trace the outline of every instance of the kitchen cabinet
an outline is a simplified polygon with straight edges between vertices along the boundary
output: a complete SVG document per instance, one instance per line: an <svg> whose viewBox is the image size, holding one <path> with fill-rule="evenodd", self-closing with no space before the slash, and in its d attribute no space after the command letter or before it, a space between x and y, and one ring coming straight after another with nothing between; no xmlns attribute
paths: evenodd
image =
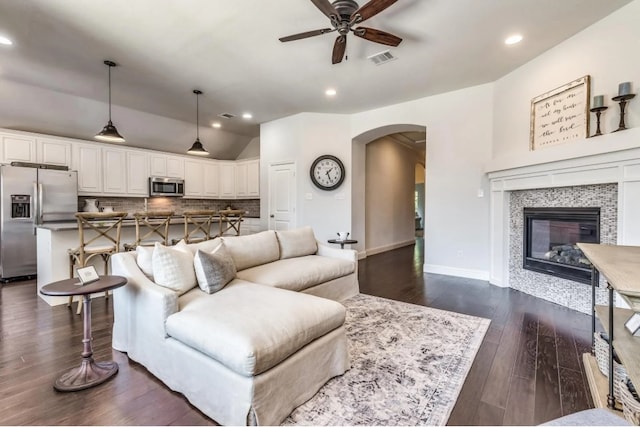
<svg viewBox="0 0 640 427"><path fill-rule="evenodd" d="M148 196L148 179L149 175L147 161L147 153L135 151L127 151L126 155L127 171L127 194L133 195Z"/></svg>
<svg viewBox="0 0 640 427"><path fill-rule="evenodd" d="M23 162L36 162L36 141L34 137L13 135L2 135L0 138L0 161L3 163L10 163L14 161Z"/></svg>
<svg viewBox="0 0 640 427"><path fill-rule="evenodd" d="M255 160L242 161L236 162L236 198L259 198L259 159L253 159Z"/></svg>
<svg viewBox="0 0 640 427"><path fill-rule="evenodd" d="M168 177L185 179L185 160L179 157L175 156L156 154L151 154L149 157L150 176Z"/></svg>
<svg viewBox="0 0 640 427"><path fill-rule="evenodd" d="M127 194L126 153L124 150L108 148L103 148L103 192L110 194Z"/></svg>
<svg viewBox="0 0 640 427"><path fill-rule="evenodd" d="M234 199L236 196L236 185L235 162L231 161L219 162L219 197L222 199Z"/></svg>
<svg viewBox="0 0 640 427"><path fill-rule="evenodd" d="M203 196L207 198L219 198L219 166L217 162L207 161L204 165L204 175L203 192Z"/></svg>
<svg viewBox="0 0 640 427"><path fill-rule="evenodd" d="M78 170L78 195L98 195L102 194L102 152L100 147L96 145L79 143L73 145L72 156L72 169Z"/></svg>
<svg viewBox="0 0 640 427"><path fill-rule="evenodd" d="M195 160L184 160L185 174L185 197L198 198L202 197L204 193L204 181L205 177L204 170L204 162Z"/></svg>
<svg viewBox="0 0 640 427"><path fill-rule="evenodd" d="M71 166L71 149L72 147L70 142L39 138L36 141L37 162L46 164L62 166Z"/></svg>

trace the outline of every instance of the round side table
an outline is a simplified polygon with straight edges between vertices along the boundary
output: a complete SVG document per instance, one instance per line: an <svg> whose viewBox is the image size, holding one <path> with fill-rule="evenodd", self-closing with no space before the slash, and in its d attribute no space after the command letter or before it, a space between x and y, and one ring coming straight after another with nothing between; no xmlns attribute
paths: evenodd
<svg viewBox="0 0 640 427"><path fill-rule="evenodd" d="M99 280L82 286L77 278L68 279L56 282L43 286L40 291L43 295L54 296L74 296L79 295L83 296L84 309L83 314L83 348L81 365L65 372L55 381L54 388L59 391L76 391L86 389L102 383L106 381L118 372L118 365L115 361L95 362L93 358L91 324L91 303L90 294L108 291L125 285L127 281L123 276L100 276Z"/></svg>
<svg viewBox="0 0 640 427"><path fill-rule="evenodd" d="M358 242L357 240L349 239L342 240L340 239L330 239L329 238L328 243L336 244L340 244L342 250L343 248L344 250L344 245L347 244L357 244Z"/></svg>

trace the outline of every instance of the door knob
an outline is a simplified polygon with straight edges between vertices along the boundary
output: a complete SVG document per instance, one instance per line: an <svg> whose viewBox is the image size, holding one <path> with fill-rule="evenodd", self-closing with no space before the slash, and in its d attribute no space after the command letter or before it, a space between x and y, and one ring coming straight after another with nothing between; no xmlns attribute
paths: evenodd
<svg viewBox="0 0 640 427"><path fill-rule="evenodd" d="M274 218L274 214L271 214L270 217L273 218Z"/></svg>

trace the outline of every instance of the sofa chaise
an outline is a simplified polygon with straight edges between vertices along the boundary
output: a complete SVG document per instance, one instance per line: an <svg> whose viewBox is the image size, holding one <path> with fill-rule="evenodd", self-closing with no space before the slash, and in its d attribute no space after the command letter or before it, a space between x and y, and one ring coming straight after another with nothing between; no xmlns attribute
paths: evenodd
<svg viewBox="0 0 640 427"><path fill-rule="evenodd" d="M171 389L181 393L195 406L219 423L238 425L271 425L281 423L292 410L310 398L332 377L343 374L350 366L344 325L345 309L339 302L358 293L357 252L328 247L317 242L310 227L286 231L267 231L252 235L227 237L189 245L181 242L174 247L137 248L135 252L117 253L112 258L112 274L127 277L128 285L114 291L113 347L143 365ZM231 280L217 277L220 272L229 277L228 270L232 270ZM216 262L212 271L206 269L212 259Z"/></svg>

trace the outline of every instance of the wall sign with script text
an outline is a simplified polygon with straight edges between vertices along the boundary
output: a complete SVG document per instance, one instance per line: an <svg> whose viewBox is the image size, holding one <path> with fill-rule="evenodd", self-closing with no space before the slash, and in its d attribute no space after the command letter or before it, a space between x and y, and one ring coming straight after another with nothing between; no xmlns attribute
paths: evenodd
<svg viewBox="0 0 640 427"><path fill-rule="evenodd" d="M532 99L531 108L530 150L535 150L569 142L574 140L588 137L589 121L590 77L588 75L560 87Z"/></svg>

